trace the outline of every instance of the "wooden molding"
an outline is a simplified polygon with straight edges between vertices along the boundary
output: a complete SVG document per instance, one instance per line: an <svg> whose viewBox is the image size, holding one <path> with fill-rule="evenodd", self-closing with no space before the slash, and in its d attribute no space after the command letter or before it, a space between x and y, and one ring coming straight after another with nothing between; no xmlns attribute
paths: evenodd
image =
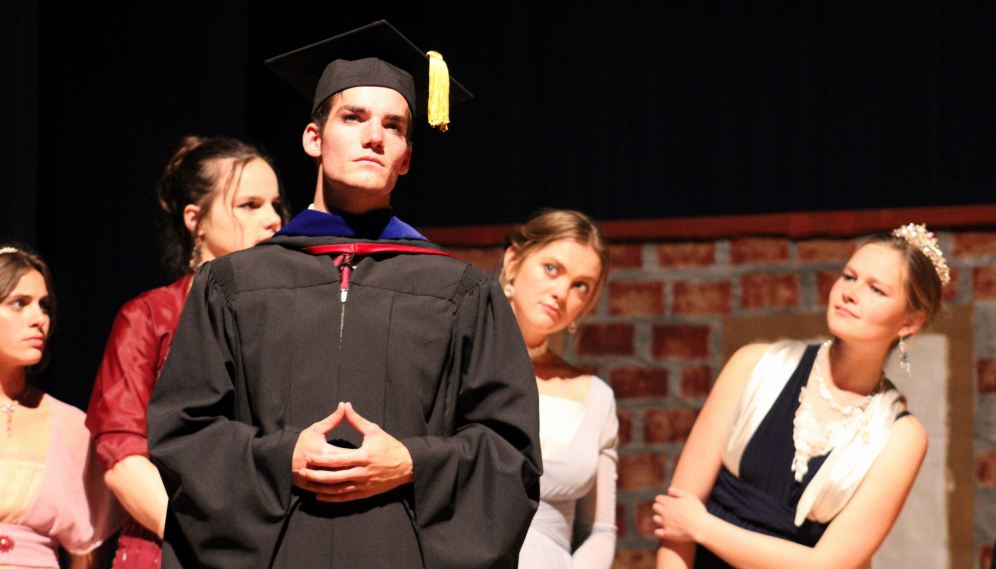
<svg viewBox="0 0 996 569"><path fill-rule="evenodd" d="M614 242L639 241L706 240L746 236L770 236L797 239L820 237L845 238L893 229L907 223L922 223L933 229L996 228L996 205L976 205L821 212L812 212L642 220L626 220L604 221L599 224L607 238ZM482 247L501 245L515 225L494 225L424 228L419 231L434 243L446 246Z"/></svg>

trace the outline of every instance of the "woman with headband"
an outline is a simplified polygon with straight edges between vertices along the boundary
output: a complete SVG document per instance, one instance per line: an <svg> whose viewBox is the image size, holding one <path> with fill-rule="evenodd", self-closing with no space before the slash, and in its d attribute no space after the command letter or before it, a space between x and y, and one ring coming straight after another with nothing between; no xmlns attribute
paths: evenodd
<svg viewBox="0 0 996 569"><path fill-rule="evenodd" d="M925 455L928 436L919 422L906 411L904 398L882 372L889 352L898 347L901 366L908 372L907 339L926 327L941 307L942 286L949 281L949 271L934 236L922 226L910 225L868 239L854 252L830 293L826 320L833 339L819 346L792 341L742 347L723 369L689 437L679 461L667 496L657 496L654 520L660 540L657 569L692 568L784 569L807 568L857 569L866 566L898 517Z"/></svg>
<svg viewBox="0 0 996 569"><path fill-rule="evenodd" d="M51 290L51 279L48 267L37 255L9 246L0 249L0 409L3 413L0 417L0 568L59 568L59 548L69 552L73 569L94 567L93 551L114 526L108 514L112 512L113 500L100 478L91 476L88 493L85 477L89 445L89 435L81 411L46 394L36 378L48 360L47 346L52 329L56 302Z"/></svg>
<svg viewBox="0 0 996 569"><path fill-rule="evenodd" d="M169 162L157 189L158 201L166 215L164 242L169 267L182 276L175 283L143 293L124 305L117 316L100 367L89 406L87 424L94 437L96 453L106 471L106 482L131 516L125 523L114 563L115 569L158 567L168 499L158 469L149 461L146 434L146 407L168 353L195 270L204 262L249 247L279 232L285 212L278 179L268 159L252 146L234 139L187 137Z"/></svg>

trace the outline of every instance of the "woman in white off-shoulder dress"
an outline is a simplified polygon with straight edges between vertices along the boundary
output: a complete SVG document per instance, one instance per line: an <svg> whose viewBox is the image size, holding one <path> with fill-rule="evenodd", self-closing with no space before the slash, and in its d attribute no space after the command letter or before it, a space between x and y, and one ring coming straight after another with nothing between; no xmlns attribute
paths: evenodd
<svg viewBox="0 0 996 569"><path fill-rule="evenodd" d="M536 373L540 404L540 438L545 472L540 481L541 502L520 551L519 567L529 569L609 568L613 561L616 537L615 518L616 456L618 422L612 389L598 377L585 374L548 349L549 336L562 331L575 332L581 318L594 307L608 273L608 252L597 226L583 214L571 211L548 211L536 216L511 234L500 277L524 337Z"/></svg>

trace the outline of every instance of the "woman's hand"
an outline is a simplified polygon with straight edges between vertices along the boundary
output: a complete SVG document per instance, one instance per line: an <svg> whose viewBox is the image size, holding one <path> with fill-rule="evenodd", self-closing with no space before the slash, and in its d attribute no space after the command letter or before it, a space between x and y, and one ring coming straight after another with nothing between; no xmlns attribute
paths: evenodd
<svg viewBox="0 0 996 569"><path fill-rule="evenodd" d="M694 542L700 525L708 514L702 502L693 494L675 487L670 487L667 496L661 495L657 496L653 509L656 515L652 519L658 527L654 532L657 537L671 542Z"/></svg>

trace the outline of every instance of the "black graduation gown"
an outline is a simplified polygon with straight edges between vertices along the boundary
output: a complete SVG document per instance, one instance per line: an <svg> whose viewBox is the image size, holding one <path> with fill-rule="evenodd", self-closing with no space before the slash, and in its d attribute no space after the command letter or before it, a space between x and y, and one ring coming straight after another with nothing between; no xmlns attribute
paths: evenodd
<svg viewBox="0 0 996 569"><path fill-rule="evenodd" d="M168 358L148 408L149 453L161 472L169 498L162 567L274 568L468 568L513 567L539 499L540 456L537 388L525 345L507 300L495 278L455 258L428 254L381 254L359 258L351 277L347 303L341 303L339 275L332 256L300 251L307 246L363 242L435 247L418 240L369 241L354 238L277 236L257 246L205 264L196 275ZM413 482L376 497L340 504L326 504L292 485L291 458L300 431L333 412L340 401L351 402L357 412L402 442L413 457ZM328 435L330 443L358 447L363 437L346 422Z"/></svg>

